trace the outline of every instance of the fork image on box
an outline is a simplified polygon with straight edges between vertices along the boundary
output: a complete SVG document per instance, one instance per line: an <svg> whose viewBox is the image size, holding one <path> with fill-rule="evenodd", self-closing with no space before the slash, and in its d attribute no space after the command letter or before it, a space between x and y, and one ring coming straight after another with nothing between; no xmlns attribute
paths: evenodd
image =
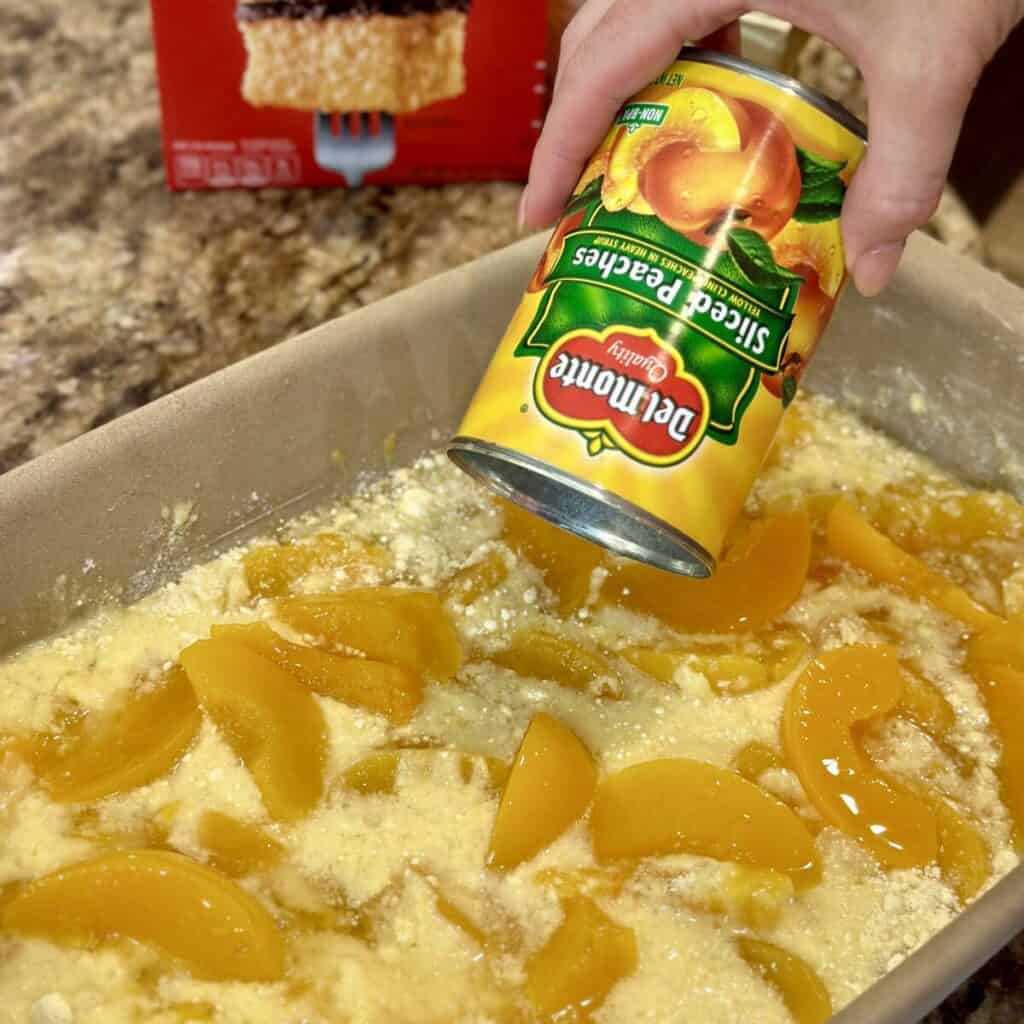
<svg viewBox="0 0 1024 1024"><path fill-rule="evenodd" d="M391 115L384 113L344 113L337 115L318 111L314 118L314 155L316 163L322 168L343 175L349 187L357 187L361 185L366 174L388 167L394 159L396 151L394 120ZM339 131L333 130L336 115Z"/></svg>

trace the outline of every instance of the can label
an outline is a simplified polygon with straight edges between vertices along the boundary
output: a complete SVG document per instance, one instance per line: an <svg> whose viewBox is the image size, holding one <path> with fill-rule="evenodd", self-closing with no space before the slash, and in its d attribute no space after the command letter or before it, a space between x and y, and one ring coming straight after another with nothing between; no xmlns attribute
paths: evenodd
<svg viewBox="0 0 1024 1024"><path fill-rule="evenodd" d="M683 59L625 105L580 179L459 434L523 452L610 491L672 525L717 557L828 319L846 277L839 222L847 182L864 150L862 141L819 108L773 83L715 63Z"/></svg>

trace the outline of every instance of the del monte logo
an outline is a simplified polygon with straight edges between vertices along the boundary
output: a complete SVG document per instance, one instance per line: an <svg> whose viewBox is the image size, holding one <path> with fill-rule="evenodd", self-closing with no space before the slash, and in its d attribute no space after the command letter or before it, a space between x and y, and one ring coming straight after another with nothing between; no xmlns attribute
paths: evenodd
<svg viewBox="0 0 1024 1024"><path fill-rule="evenodd" d="M677 464L691 455L703 437L710 417L707 395L701 381L685 371L680 354L657 338L653 332L613 327L600 334L586 329L573 330L552 344L538 365L534 380L534 399L548 420L581 433L591 456L615 448L641 463L659 467Z"/></svg>

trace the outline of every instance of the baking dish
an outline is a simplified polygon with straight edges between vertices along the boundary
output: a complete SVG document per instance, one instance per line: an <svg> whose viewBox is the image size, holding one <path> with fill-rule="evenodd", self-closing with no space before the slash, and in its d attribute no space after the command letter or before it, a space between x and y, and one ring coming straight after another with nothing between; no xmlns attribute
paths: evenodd
<svg viewBox="0 0 1024 1024"><path fill-rule="evenodd" d="M379 473L443 442L463 411L542 248L543 239L534 237L270 349L114 422L0 478L0 653L49 633L105 600L133 600L186 567L276 521L346 493L360 475ZM898 279L880 302L868 303L848 294L812 369L810 387L838 398L903 443L931 457L969 482L1005 488L1024 499L1024 292L923 237L914 240ZM901 1024L921 1017L1024 926L1024 874L1019 867L908 960L836 1016L840 1024Z"/></svg>

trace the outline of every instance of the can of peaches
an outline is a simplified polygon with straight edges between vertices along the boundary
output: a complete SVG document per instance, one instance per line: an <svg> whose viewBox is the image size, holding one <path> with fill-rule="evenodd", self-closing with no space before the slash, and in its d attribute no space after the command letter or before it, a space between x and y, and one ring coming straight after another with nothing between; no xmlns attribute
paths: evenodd
<svg viewBox="0 0 1024 1024"><path fill-rule="evenodd" d="M842 107L785 76L721 53L689 48L664 73L625 104L584 172L449 450L452 460L505 496L558 525L622 555L674 572L698 577L710 575L836 303L846 278L839 220L847 185L865 149L866 128Z"/></svg>

